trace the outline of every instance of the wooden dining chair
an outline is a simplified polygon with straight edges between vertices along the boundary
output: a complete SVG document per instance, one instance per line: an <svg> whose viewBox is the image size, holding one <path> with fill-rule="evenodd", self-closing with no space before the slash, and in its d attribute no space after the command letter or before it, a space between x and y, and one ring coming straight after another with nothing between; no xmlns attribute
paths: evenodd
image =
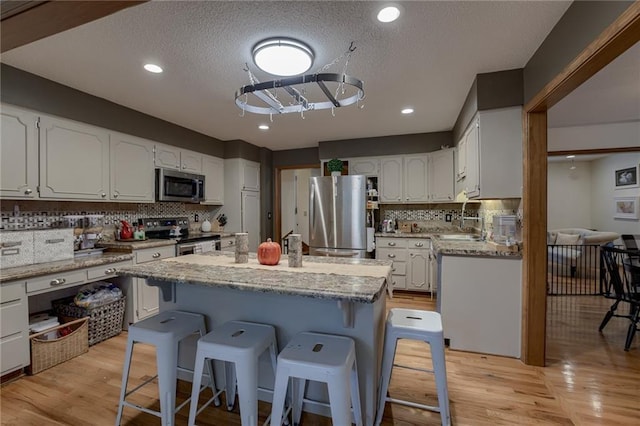
<svg viewBox="0 0 640 426"><path fill-rule="evenodd" d="M603 260L605 264L610 284L614 291L613 297L615 301L611 306L600 324L599 331L601 332L612 317L618 317L630 319L630 324L628 330L624 350L628 351L638 328L638 324L640 319L640 252L633 250L624 250L609 246L601 247ZM623 314L617 313L618 307L620 303L630 304L628 314Z"/></svg>

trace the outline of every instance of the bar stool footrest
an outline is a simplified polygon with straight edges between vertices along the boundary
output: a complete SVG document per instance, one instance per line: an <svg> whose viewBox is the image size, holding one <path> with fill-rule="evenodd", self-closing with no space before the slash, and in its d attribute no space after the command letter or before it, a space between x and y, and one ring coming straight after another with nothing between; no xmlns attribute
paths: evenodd
<svg viewBox="0 0 640 426"><path fill-rule="evenodd" d="M432 406L413 402L394 398L388 397L387 396L386 401L389 402L414 408L424 409L429 411L436 412L440 413L440 410L438 406Z"/></svg>

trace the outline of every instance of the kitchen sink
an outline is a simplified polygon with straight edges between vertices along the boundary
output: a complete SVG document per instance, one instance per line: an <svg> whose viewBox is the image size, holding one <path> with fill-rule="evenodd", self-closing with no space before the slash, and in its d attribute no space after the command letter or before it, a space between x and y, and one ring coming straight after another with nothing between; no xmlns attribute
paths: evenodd
<svg viewBox="0 0 640 426"><path fill-rule="evenodd" d="M441 234L443 235L439 235L439 239L447 241L479 241L481 240L480 236L471 234Z"/></svg>

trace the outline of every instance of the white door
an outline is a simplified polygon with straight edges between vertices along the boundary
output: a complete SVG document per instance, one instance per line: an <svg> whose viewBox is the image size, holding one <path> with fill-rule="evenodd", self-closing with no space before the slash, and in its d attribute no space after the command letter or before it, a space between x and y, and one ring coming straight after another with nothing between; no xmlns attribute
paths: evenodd
<svg viewBox="0 0 640 426"><path fill-rule="evenodd" d="M42 117L39 130L40 178L40 198L98 200L107 200L109 189L109 133L103 129L70 121L46 117Z"/></svg>
<svg viewBox="0 0 640 426"><path fill-rule="evenodd" d="M429 201L452 201L454 198L454 184L453 171L454 167L453 160L453 149L447 149L434 152L430 154L429 170Z"/></svg>
<svg viewBox="0 0 640 426"><path fill-rule="evenodd" d="M184 172L200 174L202 173L202 155L196 152L185 150L181 150L180 154L181 162L181 168Z"/></svg>
<svg viewBox="0 0 640 426"><path fill-rule="evenodd" d="M466 136L467 169L466 176L464 183L464 187L468 197L476 197L480 195L480 153L479 126L475 120Z"/></svg>
<svg viewBox="0 0 640 426"><path fill-rule="evenodd" d="M245 160L241 160L242 172L242 189L252 191L260 191L260 164L258 163Z"/></svg>
<svg viewBox="0 0 640 426"><path fill-rule="evenodd" d="M36 130L36 115L31 113L8 107L3 105L1 113L0 160L0 197L13 198L36 198L38 181L38 150Z"/></svg>
<svg viewBox="0 0 640 426"><path fill-rule="evenodd" d="M154 162L153 143L140 138L111 132L110 151L110 200L116 201L154 202L155 197L154 172Z"/></svg>
<svg viewBox="0 0 640 426"><path fill-rule="evenodd" d="M242 191L241 202L242 232L247 232L249 235L249 252L257 252L257 248L261 241L260 230L260 193L256 191Z"/></svg>
<svg viewBox="0 0 640 426"><path fill-rule="evenodd" d="M179 148L172 147L165 145L156 144L155 149L155 166L157 167L175 169L181 169L180 152Z"/></svg>
<svg viewBox="0 0 640 426"><path fill-rule="evenodd" d="M429 250L416 250L409 253L409 257L407 263L407 273L409 280L407 284L407 289L421 290L425 291L429 289L429 258Z"/></svg>
<svg viewBox="0 0 640 426"><path fill-rule="evenodd" d="M353 175L378 176L380 164L379 158L354 158L349 161L349 174Z"/></svg>
<svg viewBox="0 0 640 426"><path fill-rule="evenodd" d="M151 286L146 283L146 280L139 278L134 278L134 285L136 286L138 307L137 305L137 320L141 320L146 318L159 312L159 301L160 297L159 292L159 287L155 286Z"/></svg>
<svg viewBox="0 0 640 426"><path fill-rule="evenodd" d="M383 158L380 165L381 175L379 190L380 202L387 203L399 203L403 202L402 180L403 180L403 157L390 157L388 158Z"/></svg>
<svg viewBox="0 0 640 426"><path fill-rule="evenodd" d="M216 157L203 155L202 160L202 173L205 177L205 204L224 204L224 160Z"/></svg>
<svg viewBox="0 0 640 426"><path fill-rule="evenodd" d="M404 159L404 201L409 203L416 202L424 202L428 201L428 195L427 184L428 178L427 174L428 166L428 155L418 155L414 156L406 156Z"/></svg>

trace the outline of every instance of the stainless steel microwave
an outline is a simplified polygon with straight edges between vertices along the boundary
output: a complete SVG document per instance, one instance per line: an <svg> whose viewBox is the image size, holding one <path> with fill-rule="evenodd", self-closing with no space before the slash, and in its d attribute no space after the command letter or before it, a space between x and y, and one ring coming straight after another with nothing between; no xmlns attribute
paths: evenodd
<svg viewBox="0 0 640 426"><path fill-rule="evenodd" d="M169 169L158 168L156 171L156 201L174 201L192 203L198 203L204 200L204 193L205 177L201 175L182 172Z"/></svg>

